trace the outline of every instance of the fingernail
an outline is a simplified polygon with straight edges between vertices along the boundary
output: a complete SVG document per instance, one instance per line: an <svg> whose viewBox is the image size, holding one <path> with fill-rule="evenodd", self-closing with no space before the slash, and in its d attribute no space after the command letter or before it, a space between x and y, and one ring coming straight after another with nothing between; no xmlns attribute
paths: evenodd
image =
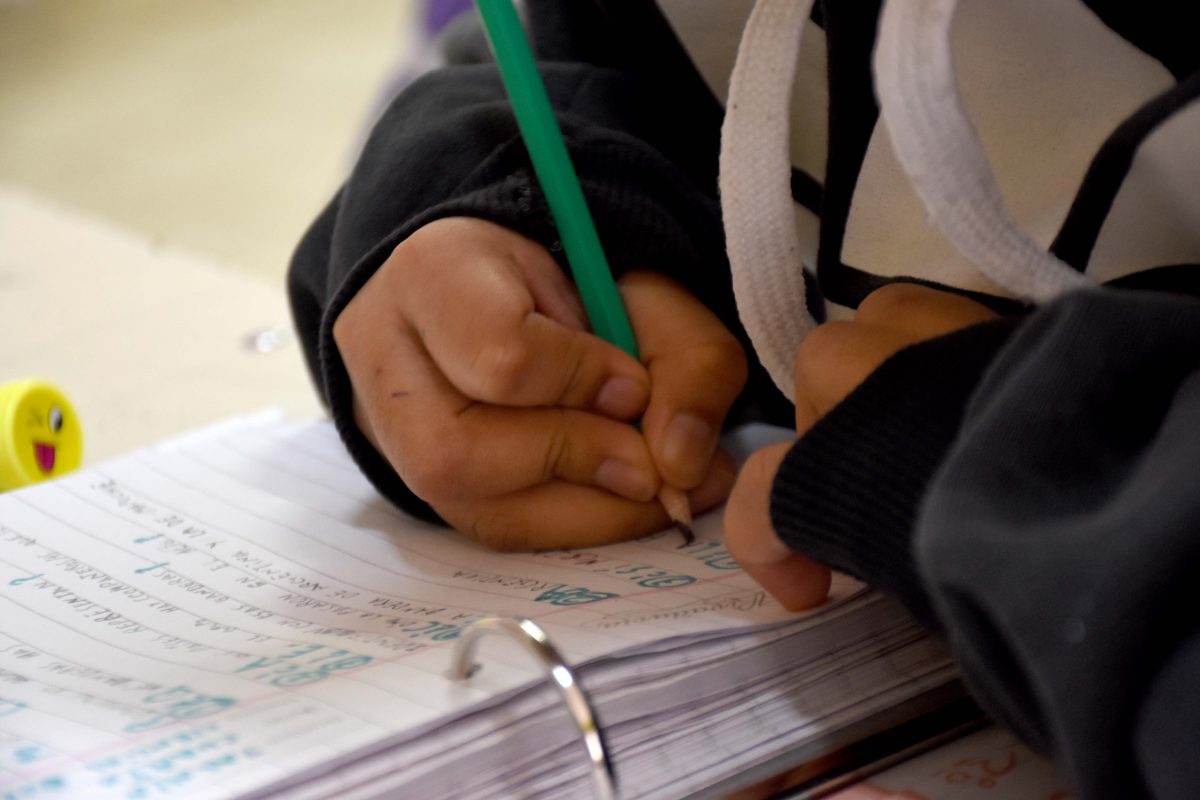
<svg viewBox="0 0 1200 800"><path fill-rule="evenodd" d="M614 459L608 459L601 464L595 473L595 482L599 486L629 499L641 502L645 502L654 498L658 488L657 476L642 468Z"/></svg>
<svg viewBox="0 0 1200 800"><path fill-rule="evenodd" d="M665 430L662 456L665 463L682 477L687 477L689 481L698 482L703 479L716 444L716 437L713 428L705 421L692 413L680 413L672 419Z"/></svg>
<svg viewBox="0 0 1200 800"><path fill-rule="evenodd" d="M646 400L644 387L638 382L626 376L616 376L611 378L603 385L596 398L595 404L598 411L607 416L624 419L636 416L641 412Z"/></svg>

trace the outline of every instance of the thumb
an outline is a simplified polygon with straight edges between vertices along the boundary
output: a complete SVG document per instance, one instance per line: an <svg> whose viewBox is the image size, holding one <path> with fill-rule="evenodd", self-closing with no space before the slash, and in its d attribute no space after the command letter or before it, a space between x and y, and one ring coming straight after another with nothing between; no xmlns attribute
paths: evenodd
<svg viewBox="0 0 1200 800"><path fill-rule="evenodd" d="M709 469L726 414L743 387L747 376L746 357L739 343L719 319L685 288L661 275L645 272L632 272L620 279L621 290L639 343L640 353L650 375L650 399L641 425L664 482L683 489L690 489L702 483Z"/></svg>
<svg viewBox="0 0 1200 800"><path fill-rule="evenodd" d="M726 505L724 517L725 545L730 554L753 579L788 610L803 610L819 604L827 597L831 581L831 569L791 550L776 536L770 516L770 490L779 466L793 445L782 444L760 449L747 460Z"/></svg>

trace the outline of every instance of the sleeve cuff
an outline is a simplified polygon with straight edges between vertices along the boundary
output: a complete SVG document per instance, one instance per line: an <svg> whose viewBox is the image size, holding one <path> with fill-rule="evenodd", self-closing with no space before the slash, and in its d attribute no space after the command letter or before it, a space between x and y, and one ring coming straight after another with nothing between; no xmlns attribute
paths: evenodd
<svg viewBox="0 0 1200 800"><path fill-rule="evenodd" d="M887 360L854 391L799 439L785 458L774 480L770 503L772 521L778 535L790 548L867 582L898 598L927 626L938 627L927 594L917 577L911 542L918 509L933 474L958 433L969 400L990 361L1019 323L1019 319L1008 318L980 324L904 349Z"/></svg>

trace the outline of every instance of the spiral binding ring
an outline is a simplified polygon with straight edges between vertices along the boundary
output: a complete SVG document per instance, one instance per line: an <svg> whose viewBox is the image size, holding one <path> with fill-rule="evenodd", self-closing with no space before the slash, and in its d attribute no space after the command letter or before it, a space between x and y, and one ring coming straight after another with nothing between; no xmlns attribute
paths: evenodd
<svg viewBox="0 0 1200 800"><path fill-rule="evenodd" d="M488 617L477 621L466 630L456 647L450 673L454 680L466 680L480 667L472 660L479 638L490 633L504 634L518 641L537 658L547 675L558 689L565 704L579 730L591 763L596 796L602 800L616 800L615 776L603 741L602 734L589 700L561 655L553 646L545 632L531 620L506 617Z"/></svg>

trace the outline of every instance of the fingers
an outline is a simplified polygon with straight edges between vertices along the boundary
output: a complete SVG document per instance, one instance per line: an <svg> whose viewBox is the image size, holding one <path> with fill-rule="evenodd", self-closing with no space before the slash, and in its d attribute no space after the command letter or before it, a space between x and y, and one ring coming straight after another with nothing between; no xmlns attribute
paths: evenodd
<svg viewBox="0 0 1200 800"><path fill-rule="evenodd" d="M360 428L408 486L450 522L482 536L487 524L482 510L503 507L503 499L542 487L555 487L552 498L565 496L584 503L538 519L536 503L523 519L530 547L561 545L561 532L591 525L610 537L643 530L659 511L654 499L661 481L645 441L636 427L617 418L639 417L648 399L648 374L636 360L582 331L582 312L549 256L527 240L477 220L448 220L425 227L398 248L342 311L332 331L353 388L354 414ZM576 525L550 529L573 514Z"/></svg>
<svg viewBox="0 0 1200 800"><path fill-rule="evenodd" d="M831 581L830 569L792 551L776 536L770 517L769 503L771 486L780 464L792 445L783 444L762 449L751 456L743 467L726 506L724 520L726 548L747 573L782 605L789 610L802 610L820 604L827 597Z"/></svg>
<svg viewBox="0 0 1200 800"><path fill-rule="evenodd" d="M649 379L641 365L631 356L586 331L580 306L561 270L545 250L511 232L478 220L441 220L415 234L396 252L404 267L401 274L402 290L396 295L399 314L417 332L431 359L461 394L472 400L507 406L554 406L589 409L620 419L633 420L643 411L649 392ZM426 267L431 258L438 259L438 273L431 280ZM435 227L444 222L449 231ZM405 281L404 272L415 276Z"/></svg>
<svg viewBox="0 0 1200 800"><path fill-rule="evenodd" d="M355 393L367 411L368 424L379 449L413 491L439 510L474 499L508 493L556 479L601 487L637 501L650 501L658 490L659 478L644 440L632 425L574 409L506 407L477 403L462 395L442 374L415 336L404 332L392 340L388 358L352 377Z"/></svg>
<svg viewBox="0 0 1200 800"><path fill-rule="evenodd" d="M710 314L680 288L661 279L632 280L634 305L665 325L649 323L645 339L649 368L586 331L577 296L546 251L522 237L480 220L448 219L427 225L400 245L339 315L332 332L353 387L354 413L360 428L408 486L454 526L498 549L541 549L613 541L663 528L668 522L656 496L663 480L652 446L672 439L670 422L692 421L682 455L679 444L665 463L685 465L675 472L695 511L720 503L732 486L734 472L727 459L713 453L723 417L745 378L745 362L737 343ZM652 434L645 436L629 422L644 417ZM651 369L663 383L650 398Z"/></svg>
<svg viewBox="0 0 1200 800"><path fill-rule="evenodd" d="M619 284L638 340L643 362L649 371L652 394L641 425L664 482L687 490L698 485L708 472L726 414L745 383L747 372L746 358L741 346L715 315L681 286L657 274L638 272L625 275Z"/></svg>
<svg viewBox="0 0 1200 800"><path fill-rule="evenodd" d="M501 497L490 498L477 504L459 506L446 520L489 548L504 552L601 546L662 530L670 524L662 505L655 501L639 503L590 487L555 480ZM703 510L719 504L729 493L735 477L731 458L721 454L714 458L712 469L689 495L694 509Z"/></svg>
<svg viewBox="0 0 1200 800"><path fill-rule="evenodd" d="M406 480L414 491L436 507L480 497L504 494L556 480L601 488L615 495L644 503L654 500L660 481L643 439L632 426L587 413L563 409L513 409L473 405L456 420L437 427L425 426L422 433L392 435L400 451L407 444L414 455L404 455Z"/></svg>

